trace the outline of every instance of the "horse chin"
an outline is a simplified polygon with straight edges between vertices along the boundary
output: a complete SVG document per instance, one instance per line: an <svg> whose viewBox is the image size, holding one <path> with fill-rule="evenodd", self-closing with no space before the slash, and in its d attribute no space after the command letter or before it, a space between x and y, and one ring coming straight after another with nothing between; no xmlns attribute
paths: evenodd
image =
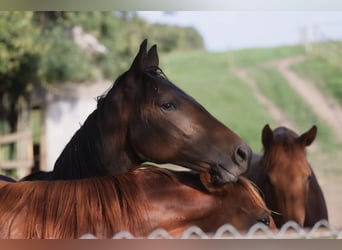
<svg viewBox="0 0 342 250"><path fill-rule="evenodd" d="M211 176L213 184L219 186L223 185L227 183L236 182L242 173L238 168L236 165L236 167L239 174L235 174L233 170L232 172L228 170L227 169L227 168L222 165L216 163L210 164L212 163L202 162L196 164L182 163L178 163L176 164L192 170L199 173L204 172L209 172Z"/></svg>
<svg viewBox="0 0 342 250"><path fill-rule="evenodd" d="M238 180L238 176L235 175L229 171L224 168L223 166L219 165L213 165L215 166L211 166L210 173L212 177L213 184L218 185L223 185L227 183L234 182L235 182Z"/></svg>
<svg viewBox="0 0 342 250"><path fill-rule="evenodd" d="M178 163L180 162L176 163L176 164L186 168L190 169L195 172L201 173L202 172L210 172L211 167L210 164L204 163L191 164L189 163Z"/></svg>

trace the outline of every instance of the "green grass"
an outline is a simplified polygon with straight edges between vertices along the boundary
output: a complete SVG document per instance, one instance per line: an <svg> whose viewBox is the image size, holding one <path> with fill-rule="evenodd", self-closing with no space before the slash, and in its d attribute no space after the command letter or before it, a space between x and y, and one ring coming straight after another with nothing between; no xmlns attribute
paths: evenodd
<svg viewBox="0 0 342 250"><path fill-rule="evenodd" d="M34 143L38 143L40 142L41 116L41 111L39 110L32 110L30 113L30 125L32 129L33 133L33 141ZM13 160L17 158L17 143L11 143L13 144L0 145L0 161L3 160ZM8 125L4 122L0 122L0 135L9 133L10 130ZM0 174L2 174L16 178L16 170L1 170L0 168Z"/></svg>
<svg viewBox="0 0 342 250"><path fill-rule="evenodd" d="M263 109L253 95L248 85L234 75L231 71L227 62L227 58L225 53L192 52L191 54L173 54L163 58L161 66L167 75L169 79L192 96L217 118L239 135L256 151L260 151L261 145L260 138L261 130L265 123L273 120L268 113Z"/></svg>
<svg viewBox="0 0 342 250"><path fill-rule="evenodd" d="M7 160L12 158L11 154L12 155L16 154L15 153L15 145L12 151L11 148L13 146L11 146L7 144L5 145L0 145L0 160ZM3 122L0 122L0 135L9 133L10 129L7 123Z"/></svg>
<svg viewBox="0 0 342 250"><path fill-rule="evenodd" d="M30 125L32 129L33 141L34 144L39 144L40 142L41 127L42 117L41 119L42 115L41 110L35 109L37 110L32 110L30 113L30 121L31 125Z"/></svg>
<svg viewBox="0 0 342 250"><path fill-rule="evenodd" d="M316 83L319 88L326 93L334 97L342 104L342 54L339 63L340 64L332 62L329 58L324 58L317 56L312 57L306 61L295 65L291 68L295 71L303 77L307 78L311 80Z"/></svg>
<svg viewBox="0 0 342 250"><path fill-rule="evenodd" d="M178 52L160 55L160 66L171 81L191 95L219 120L229 127L248 143L254 151L260 152L261 146L261 130L267 122L273 127L277 125L273 119L255 98L249 86L242 80L234 75L232 70L236 67L247 68L274 60L305 54L304 48L299 46L287 46L275 48L251 49L213 53L204 51ZM324 146L328 150L333 147L331 132L322 121L317 118L306 104L288 85L283 77L273 68L259 68L251 75L256 79L265 95L276 103L287 113L289 118L300 128L299 134L305 131L315 124L319 127L318 139ZM328 63L318 58L313 58L306 62L295 66L294 69L300 73L311 78L323 88L330 88L329 93L338 93L342 91L341 72L335 64ZM31 116L35 142L39 142L40 130L39 122L41 118L39 113L32 111ZM328 79L330 84L322 85Z"/></svg>
<svg viewBox="0 0 342 250"><path fill-rule="evenodd" d="M279 107L280 107L290 120L301 131L295 131L300 134L306 131L314 125L318 126L318 134L317 139L322 147L322 150L329 151L333 149L336 145L334 138L330 130L323 121L319 119L309 106L291 87L284 78L278 71L278 70L272 67L273 68L258 68L257 70L253 70L251 74L258 84L262 92ZM276 123L273 127L277 126Z"/></svg>
<svg viewBox="0 0 342 250"><path fill-rule="evenodd" d="M284 47L240 50L217 53L211 53L204 51L198 51L183 53L174 53L161 56L161 66L171 81L197 99L207 110L238 134L258 153L261 148L261 130L266 123L276 126L275 121L259 103L253 95L248 85L232 73L233 67L248 68L271 61L305 54L304 48L299 46L288 46ZM252 77L256 79L265 95L279 106L299 129L298 133L306 132L313 124L317 125L319 130L317 139L322 145L324 151L333 150L336 144L330 130L314 113L301 97L288 85L286 81L276 69L271 67L259 67L253 73ZM314 71L322 77L322 70L328 73L329 66L320 70L318 65ZM316 75L314 79L319 79Z"/></svg>
<svg viewBox="0 0 342 250"><path fill-rule="evenodd" d="M281 47L267 48L247 49L235 51L228 52L229 57L232 64L239 67L248 67L253 66L269 61L274 60L278 60L283 58L301 55L305 55L305 49L301 46L283 46Z"/></svg>

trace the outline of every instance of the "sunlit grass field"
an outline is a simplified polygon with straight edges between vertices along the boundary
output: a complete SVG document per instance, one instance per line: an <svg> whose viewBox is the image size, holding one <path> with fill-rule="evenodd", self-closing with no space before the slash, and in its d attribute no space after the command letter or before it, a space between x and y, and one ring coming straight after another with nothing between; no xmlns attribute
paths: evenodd
<svg viewBox="0 0 342 250"><path fill-rule="evenodd" d="M217 118L226 125L239 134L242 138L251 143L253 147L260 148L260 143L252 138L259 138L260 131L264 122L271 119L265 111L260 107L247 84L238 78L232 73L228 53L218 53L212 54L205 52L194 52L189 54L174 54L167 56L161 58L162 67L169 79L192 96ZM250 110L250 106L254 106L256 110L259 108L258 112L254 112L254 108Z"/></svg>
<svg viewBox="0 0 342 250"><path fill-rule="evenodd" d="M198 52L176 53L161 56L161 66L169 78L173 82L195 98L217 118L237 133L258 153L261 149L261 130L266 123L276 126L277 125L261 104L256 99L247 83L242 80L235 75L233 69L237 67L240 68L248 68L271 61L303 54L306 53L302 47L296 46L294 47L286 47L263 49L252 49L237 51L233 51L218 53L211 53L202 51ZM254 71L252 77L261 82L260 87L270 99L275 101L289 113L289 117L299 123L298 127L305 129L317 123L316 118L298 95L294 95L294 91L283 82L285 81L276 70L271 68L262 70Z"/></svg>
<svg viewBox="0 0 342 250"><path fill-rule="evenodd" d="M169 79L192 96L219 120L229 127L248 143L256 153L261 151L261 131L265 124L269 123L273 127L278 125L254 96L249 85L233 73L235 68L248 69L251 77L256 81L262 93L280 107L297 127L303 132L310 128L314 124L318 126L319 131L317 140L321 145L323 151L332 151L336 149L330 129L317 117L310 108L301 98L286 82L282 76L271 64L266 67L255 67L276 60L307 54L302 46L286 46L284 47L249 49L216 53L204 51L182 52L176 52L168 54L160 54L160 65ZM339 84L322 84L322 82L338 83L342 72L331 60L326 60L312 56L305 62L294 66L293 69L304 77L313 80L325 91L333 96L338 97L342 89ZM39 123L40 115L35 110L31 118L35 142L39 142ZM333 62L339 62L335 58ZM2 153L6 152L3 148Z"/></svg>
<svg viewBox="0 0 342 250"><path fill-rule="evenodd" d="M334 97L342 103L342 65L341 61L342 55L338 57L334 54L320 55L308 53L300 45L274 48L252 49L214 53L205 51L185 52L176 52L169 54L160 54L160 67L169 79L199 102L215 117L234 131L251 146L254 152L258 153L262 151L261 140L261 130L267 122L273 128L279 125L259 102L254 95L248 83L238 77L235 73L235 68L247 70L251 78L253 78L262 93L282 110L299 131L300 134L306 131L313 125L318 125L318 136L314 143L319 145L319 150L308 154L310 162L314 169L324 190L332 218L332 224L342 225L342 217L339 212L342 208L342 200L339 195L342 191L342 169L339 163L342 159L341 145L335 142L333 132L324 122L318 118L311 108L289 85L283 76L271 62L277 60L304 55L309 59L301 63L294 65L291 69L298 73L302 78L309 79L321 89L326 94ZM38 142L40 138L39 130L41 115L35 111L31 117L34 137L34 141ZM1 148L0 156L10 150ZM0 129L4 130L4 126L0 124ZM114 80L118 76L112 76Z"/></svg>
<svg viewBox="0 0 342 250"><path fill-rule="evenodd" d="M302 133L306 131L314 125L316 125L319 130L316 141L320 143L321 147L321 150L328 151L337 146L333 143L333 135L325 123L314 113L310 107L292 88L286 81L284 78L275 68L270 67L268 68L262 68L252 72L252 75L258 84L263 93L283 111L291 121L299 129L298 133Z"/></svg>

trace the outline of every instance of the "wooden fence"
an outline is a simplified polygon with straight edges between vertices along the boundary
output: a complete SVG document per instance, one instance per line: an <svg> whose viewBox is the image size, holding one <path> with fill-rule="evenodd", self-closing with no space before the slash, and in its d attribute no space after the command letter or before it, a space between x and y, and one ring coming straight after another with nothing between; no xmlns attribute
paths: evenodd
<svg viewBox="0 0 342 250"><path fill-rule="evenodd" d="M10 134L0 135L0 148L6 145L15 144L16 146L16 159L2 159L6 157L0 156L0 169L4 170L8 170L15 169L16 171L17 178L21 178L29 174L34 163L33 144L32 131L28 129L26 130Z"/></svg>

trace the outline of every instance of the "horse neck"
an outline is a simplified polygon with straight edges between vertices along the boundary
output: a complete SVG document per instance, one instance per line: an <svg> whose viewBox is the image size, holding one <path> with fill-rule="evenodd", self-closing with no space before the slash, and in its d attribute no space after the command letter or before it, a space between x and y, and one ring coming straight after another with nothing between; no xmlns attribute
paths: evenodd
<svg viewBox="0 0 342 250"><path fill-rule="evenodd" d="M253 182L258 185L261 179L265 176L265 172L263 164L264 159L264 156L259 154L253 154L250 166L248 170L242 176L246 177L247 178Z"/></svg>
<svg viewBox="0 0 342 250"><path fill-rule="evenodd" d="M188 172L170 172L167 170L161 169L157 169L156 172L152 169L145 169L143 175L141 178L140 184L150 207L148 215L149 232L159 228L162 228L167 231L170 235L177 236L181 234L184 230L193 225L202 226L203 223L213 210L215 202L212 195L206 194L198 176L193 175ZM167 199L165 196L167 193Z"/></svg>
<svg viewBox="0 0 342 250"><path fill-rule="evenodd" d="M78 238L87 233L91 233L100 238L111 238L116 233L123 230L127 230L135 235L140 235L147 222L148 201L144 199L144 195L135 177L135 173L126 173L128 174L113 176L108 176L69 181L54 181L20 182L11 185L5 182L0 182L0 190L2 195L0 197L0 220L4 223L0 227L0 236L16 238ZM15 228L15 230L10 230L9 226Z"/></svg>
<svg viewBox="0 0 342 250"><path fill-rule="evenodd" d="M85 122L77 132L73 136L65 147L55 163L53 173L53 179L79 179L94 176L105 175L108 171L105 166L103 160L103 147L97 123L97 112L96 110L91 114L89 115Z"/></svg>
<svg viewBox="0 0 342 250"><path fill-rule="evenodd" d="M128 130L129 128L129 122L131 115L136 115L131 108L122 95L122 90L116 89L119 88L114 86L110 92L103 98L98 101L98 122L100 135L102 139L104 162L106 168L110 174L118 174L127 172L136 166L141 164L142 162L135 152L134 148L129 142Z"/></svg>
<svg viewBox="0 0 342 250"><path fill-rule="evenodd" d="M324 219L328 220L328 212L324 195L313 170L311 165L312 175L309 184L309 185L306 210L306 215L304 223L304 227L312 227L320 220ZM315 204L314 206L311 204Z"/></svg>

